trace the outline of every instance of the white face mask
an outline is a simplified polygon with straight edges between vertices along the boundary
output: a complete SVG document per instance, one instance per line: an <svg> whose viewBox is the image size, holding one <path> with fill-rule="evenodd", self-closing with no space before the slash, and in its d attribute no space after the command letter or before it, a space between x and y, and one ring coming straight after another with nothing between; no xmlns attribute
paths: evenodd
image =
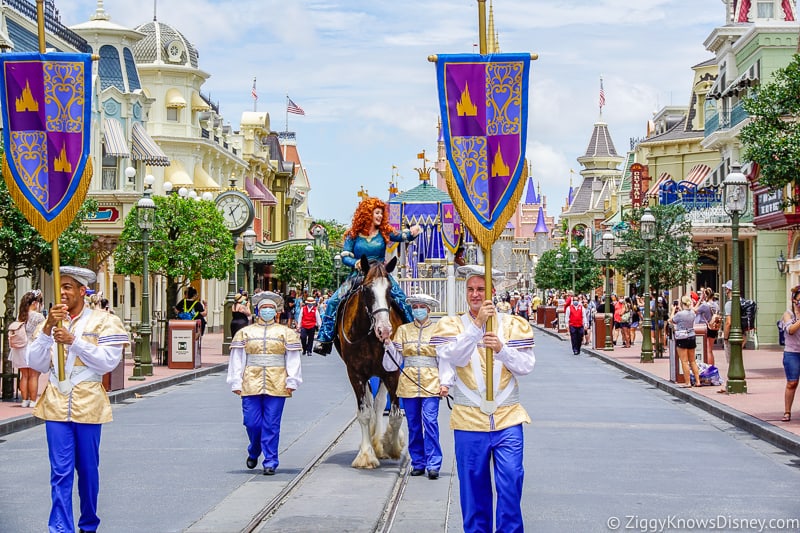
<svg viewBox="0 0 800 533"><path fill-rule="evenodd" d="M422 322L426 320L428 316L428 310L425 308L412 308L412 315L415 320Z"/></svg>
<svg viewBox="0 0 800 533"><path fill-rule="evenodd" d="M269 307L264 307L259 310L259 317L263 320L267 322L274 320L276 313L276 309Z"/></svg>

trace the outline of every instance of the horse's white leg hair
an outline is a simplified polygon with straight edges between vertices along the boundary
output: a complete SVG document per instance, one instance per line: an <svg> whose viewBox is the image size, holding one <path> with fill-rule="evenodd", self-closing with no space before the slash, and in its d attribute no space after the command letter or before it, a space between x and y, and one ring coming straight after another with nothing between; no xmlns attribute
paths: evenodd
<svg viewBox="0 0 800 533"><path fill-rule="evenodd" d="M390 409L388 427L383 436L382 443L383 450L388 457L392 459L399 459L401 455L405 442L403 431L403 423L402 425L403 416L399 406L392 405Z"/></svg>
<svg viewBox="0 0 800 533"><path fill-rule="evenodd" d="M373 405L374 409L375 423L371 437L376 456L380 459L384 459L389 457L385 451L383 445L384 441L382 438L384 434L383 429L383 414L387 399L388 393L385 385L381 380Z"/></svg>
<svg viewBox="0 0 800 533"><path fill-rule="evenodd" d="M375 423L375 418L371 391L367 381L363 401L357 412L357 418L361 427L362 436L358 454L351 464L352 467L357 468L371 469L379 467L380 463L375 454L371 441L371 436Z"/></svg>

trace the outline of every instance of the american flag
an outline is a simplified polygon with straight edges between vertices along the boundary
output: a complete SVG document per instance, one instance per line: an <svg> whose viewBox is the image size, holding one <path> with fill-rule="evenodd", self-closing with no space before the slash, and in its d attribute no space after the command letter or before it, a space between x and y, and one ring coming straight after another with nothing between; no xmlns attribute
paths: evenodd
<svg viewBox="0 0 800 533"><path fill-rule="evenodd" d="M287 112L290 113L301 115L305 115L305 113L303 109L292 101L291 98L287 98Z"/></svg>
<svg viewBox="0 0 800 533"><path fill-rule="evenodd" d="M256 87L256 78L254 78L253 83L253 85L251 91L251 95L254 100L257 100L258 98Z"/></svg>
<svg viewBox="0 0 800 533"><path fill-rule="evenodd" d="M601 77L600 82L599 104L601 110L606 104L605 95L603 85L603 81Z"/></svg>

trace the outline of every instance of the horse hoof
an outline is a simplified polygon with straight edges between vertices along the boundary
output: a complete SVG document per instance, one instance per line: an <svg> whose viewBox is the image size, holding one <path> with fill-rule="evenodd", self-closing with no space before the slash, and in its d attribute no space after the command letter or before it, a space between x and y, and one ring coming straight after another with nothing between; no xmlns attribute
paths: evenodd
<svg viewBox="0 0 800 533"><path fill-rule="evenodd" d="M359 454L356 458L351 465L353 468L366 469L374 469L379 467L381 462L376 458L370 458Z"/></svg>

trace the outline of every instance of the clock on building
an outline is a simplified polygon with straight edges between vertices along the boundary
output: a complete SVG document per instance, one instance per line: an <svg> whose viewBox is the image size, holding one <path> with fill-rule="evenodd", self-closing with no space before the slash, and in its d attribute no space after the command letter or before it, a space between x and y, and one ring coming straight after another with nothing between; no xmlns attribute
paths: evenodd
<svg viewBox="0 0 800 533"><path fill-rule="evenodd" d="M234 234L240 233L247 229L253 221L255 212L252 202L248 196L240 191L230 190L219 194L216 200L216 205L223 217L225 226Z"/></svg>

